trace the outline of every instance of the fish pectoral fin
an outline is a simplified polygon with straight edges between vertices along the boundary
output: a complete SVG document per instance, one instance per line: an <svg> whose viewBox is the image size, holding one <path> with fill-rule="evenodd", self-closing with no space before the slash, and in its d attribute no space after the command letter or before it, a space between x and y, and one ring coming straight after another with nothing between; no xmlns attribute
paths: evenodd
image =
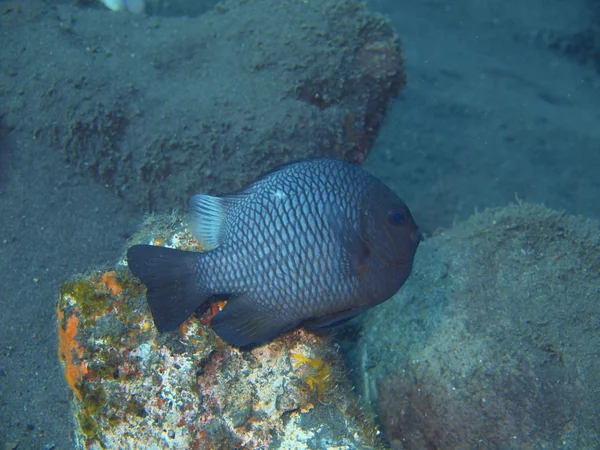
<svg viewBox="0 0 600 450"><path fill-rule="evenodd" d="M147 289L146 296L155 324L160 332L170 331L175 329L198 309L207 306L213 293L204 290L203 286L199 283L196 271L196 264L199 253L148 245L134 245L127 250L127 261L131 272L143 282Z"/></svg>
<svg viewBox="0 0 600 450"><path fill-rule="evenodd" d="M239 296L229 300L224 309L217 313L211 322L212 329L225 341L237 347L244 347L259 344L267 341L279 335L292 330L299 326L299 321L283 321L279 318L257 307L255 301L249 297L245 296Z"/></svg>
<svg viewBox="0 0 600 450"><path fill-rule="evenodd" d="M361 277L367 273L367 260L370 254L370 249L367 243L362 237L359 230L356 230L341 208L337 205L331 205L326 214L327 220L337 237L342 249L341 264L341 270L343 274L352 277Z"/></svg>
<svg viewBox="0 0 600 450"><path fill-rule="evenodd" d="M345 310L328 315L309 319L304 322L303 326L307 331L312 331L327 327L338 325L343 323L353 318L368 309L368 306L359 307Z"/></svg>

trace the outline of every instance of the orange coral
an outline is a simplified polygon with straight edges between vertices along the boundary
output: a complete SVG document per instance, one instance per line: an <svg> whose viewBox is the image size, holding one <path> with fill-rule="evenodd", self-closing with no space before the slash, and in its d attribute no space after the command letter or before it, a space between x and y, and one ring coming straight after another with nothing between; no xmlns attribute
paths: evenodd
<svg viewBox="0 0 600 450"><path fill-rule="evenodd" d="M210 304L209 311L206 316L201 319L200 322L204 325L209 325L213 317L220 311L224 308L227 303L226 301L217 301L217 302Z"/></svg>
<svg viewBox="0 0 600 450"><path fill-rule="evenodd" d="M57 314L59 323L58 332L59 343L58 348L59 357L65 367L65 377L68 384L78 399L82 401L82 396L79 387L83 378L88 372L86 364L83 360L78 364L73 360L75 355L79 359L83 357L84 349L80 346L75 338L79 321L78 316L74 313L69 316L64 327L61 325L64 321L64 313L58 307Z"/></svg>
<svg viewBox="0 0 600 450"><path fill-rule="evenodd" d="M109 271L104 273L101 277L101 281L108 289L112 295L118 295L122 290L122 285L116 281L116 273L113 271Z"/></svg>

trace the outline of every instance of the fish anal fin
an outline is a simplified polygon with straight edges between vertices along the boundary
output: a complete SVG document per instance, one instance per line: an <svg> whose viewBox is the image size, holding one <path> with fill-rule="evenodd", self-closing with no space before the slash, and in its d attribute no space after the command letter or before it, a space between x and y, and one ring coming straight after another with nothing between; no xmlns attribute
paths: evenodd
<svg viewBox="0 0 600 450"><path fill-rule="evenodd" d="M257 345L270 340L279 335L299 327L300 321L284 321L266 311L262 310L256 306L256 302L249 297L242 295L230 299L224 309L217 313L211 322L211 326L216 333L225 341L237 347L245 347Z"/></svg>

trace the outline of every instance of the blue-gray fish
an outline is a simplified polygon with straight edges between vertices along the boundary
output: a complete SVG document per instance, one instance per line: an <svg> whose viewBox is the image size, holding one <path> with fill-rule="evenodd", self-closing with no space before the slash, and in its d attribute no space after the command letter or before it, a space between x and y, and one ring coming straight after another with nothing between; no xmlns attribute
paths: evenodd
<svg viewBox="0 0 600 450"><path fill-rule="evenodd" d="M340 323L391 297L408 278L420 239L420 232L406 204L377 178L354 164L334 159L312 159L285 165L267 174L237 193L222 196L194 195L190 200L190 228L193 235L208 251L192 252L147 245L135 245L127 251L129 269L147 286L147 298L155 324L160 332L174 329L197 310L204 310L217 299L228 299L226 306L212 319L211 326L222 339L238 347L259 344L301 326L313 329Z"/></svg>

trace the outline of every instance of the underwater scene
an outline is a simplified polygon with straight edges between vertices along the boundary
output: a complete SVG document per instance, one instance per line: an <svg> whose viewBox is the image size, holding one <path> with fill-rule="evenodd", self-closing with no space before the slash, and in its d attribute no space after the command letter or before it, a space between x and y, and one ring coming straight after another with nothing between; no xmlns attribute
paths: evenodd
<svg viewBox="0 0 600 450"><path fill-rule="evenodd" d="M600 3L595 0L421 0L0 0L0 449L388 449L399 450L488 449L600 449Z"/></svg>

